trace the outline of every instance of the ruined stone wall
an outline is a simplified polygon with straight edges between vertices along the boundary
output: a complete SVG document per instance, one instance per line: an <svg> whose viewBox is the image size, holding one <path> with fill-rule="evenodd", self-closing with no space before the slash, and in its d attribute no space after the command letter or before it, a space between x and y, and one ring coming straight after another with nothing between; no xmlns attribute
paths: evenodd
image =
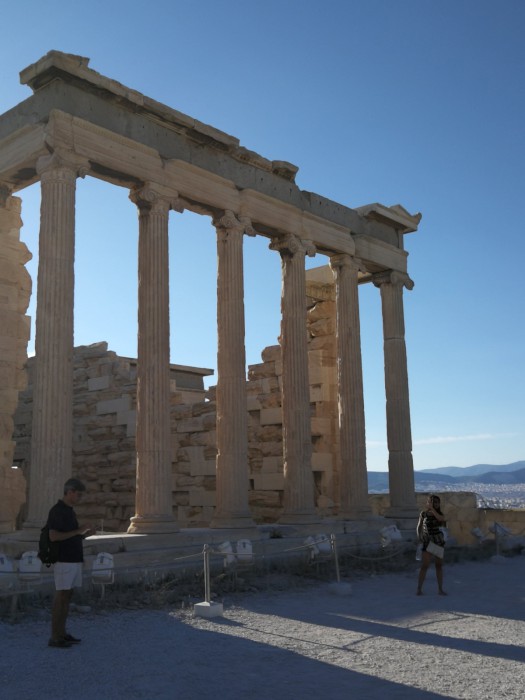
<svg viewBox="0 0 525 700"><path fill-rule="evenodd" d="M22 223L20 215L21 199L14 197L8 197L5 206L0 206L0 378L0 501L0 534L14 531L21 504L25 501L26 483L21 469L12 469L15 446L13 439L13 419L18 402L18 392L26 386L25 363L27 359L27 346L30 330L30 319L26 314L31 292L31 279L25 265L32 257L26 246L20 240L20 230Z"/></svg>
<svg viewBox="0 0 525 700"><path fill-rule="evenodd" d="M107 343L101 343L75 348L74 356L73 457L72 473L86 482L87 492L78 510L81 517L108 531L123 531L127 529L130 517L134 515L136 462L135 445L136 415L136 360L119 356L107 348ZM30 476L30 454L33 381L35 358L30 358L27 364L29 380L26 390L21 392L19 405L15 417L15 462ZM193 411L190 403L204 398L204 390L194 386L188 389L178 390L176 377L182 375L179 368L172 371L171 396L173 423L173 461L180 460L180 469L185 472L185 453L178 454L179 438L178 429L190 429L190 424L184 419ZM61 495L61 485L57 485L57 498ZM188 385L196 384L191 376ZM184 436L180 442L185 445Z"/></svg>

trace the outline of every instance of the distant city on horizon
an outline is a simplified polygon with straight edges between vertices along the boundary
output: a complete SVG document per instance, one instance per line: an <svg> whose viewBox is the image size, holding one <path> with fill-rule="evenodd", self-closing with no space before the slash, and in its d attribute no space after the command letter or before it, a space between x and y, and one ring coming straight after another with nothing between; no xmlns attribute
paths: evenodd
<svg viewBox="0 0 525 700"><path fill-rule="evenodd" d="M507 509L525 508L525 460L503 465L479 464L468 467L446 467L418 470L414 471L416 492L449 491L465 491L472 492L477 495L479 507ZM368 489L370 493L388 493L388 472L369 471L368 476Z"/></svg>

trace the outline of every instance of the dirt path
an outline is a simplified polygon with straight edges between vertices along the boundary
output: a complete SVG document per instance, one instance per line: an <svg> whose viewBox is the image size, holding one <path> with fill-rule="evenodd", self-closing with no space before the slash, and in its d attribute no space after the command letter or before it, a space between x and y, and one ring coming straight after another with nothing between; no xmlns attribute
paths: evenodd
<svg viewBox="0 0 525 700"><path fill-rule="evenodd" d="M292 590L233 596L224 600L224 616L209 620L194 616L191 610L168 610L113 611L71 615L71 632L84 638L82 644L67 650L50 649L46 646L49 626L47 610L40 619L0 625L1 649L0 676L9 696L22 699L121 699L234 700L247 697L256 700L338 699L425 700L436 698L456 698L492 700L524 698L525 679L525 555L498 562L471 562L447 566L445 581L449 596L438 597L432 571L422 597L415 596L415 571L408 574L385 574L351 581L351 595L338 595L330 583Z"/></svg>

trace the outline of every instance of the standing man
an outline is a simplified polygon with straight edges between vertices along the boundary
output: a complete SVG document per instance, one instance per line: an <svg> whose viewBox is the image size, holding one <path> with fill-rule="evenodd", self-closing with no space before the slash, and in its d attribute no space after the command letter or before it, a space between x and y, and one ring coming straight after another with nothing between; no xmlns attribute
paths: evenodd
<svg viewBox="0 0 525 700"><path fill-rule="evenodd" d="M51 637L48 643L50 647L67 648L81 641L66 632L66 624L73 588L81 587L82 583L83 551L83 539L94 534L96 529L86 526L80 528L77 519L73 506L77 505L86 489L82 481L72 477L64 485L64 496L51 509L48 516L49 537L51 541L59 543L58 561L54 565L54 578L56 590L52 608L52 622Z"/></svg>

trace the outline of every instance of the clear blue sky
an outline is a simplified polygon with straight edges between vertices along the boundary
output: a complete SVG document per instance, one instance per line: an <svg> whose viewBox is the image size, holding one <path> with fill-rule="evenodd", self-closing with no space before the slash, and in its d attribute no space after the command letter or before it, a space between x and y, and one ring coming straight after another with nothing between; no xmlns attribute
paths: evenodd
<svg viewBox="0 0 525 700"><path fill-rule="evenodd" d="M239 138L243 145L269 159L287 160L299 166L297 185L354 208L377 201L424 214L419 232L405 236L414 291L404 293L415 468L510 462L525 459L524 207L525 163L525 4L520 0L205 0L100 1L22 1L3 5L0 51L0 114L32 94L19 83L18 72L52 49L88 56L91 68L172 107ZM137 216L126 192L87 177L78 184L77 217L75 345L105 340L119 354L136 356ZM216 367L216 233L205 216L170 214L172 362L212 368ZM264 346L275 344L279 330L280 262L263 238L246 238L247 363L258 363ZM387 464L380 293L369 285L360 291L369 470L386 470ZM23 239L36 257L29 266L35 289L40 188L23 190ZM327 262L319 255L308 266Z"/></svg>

